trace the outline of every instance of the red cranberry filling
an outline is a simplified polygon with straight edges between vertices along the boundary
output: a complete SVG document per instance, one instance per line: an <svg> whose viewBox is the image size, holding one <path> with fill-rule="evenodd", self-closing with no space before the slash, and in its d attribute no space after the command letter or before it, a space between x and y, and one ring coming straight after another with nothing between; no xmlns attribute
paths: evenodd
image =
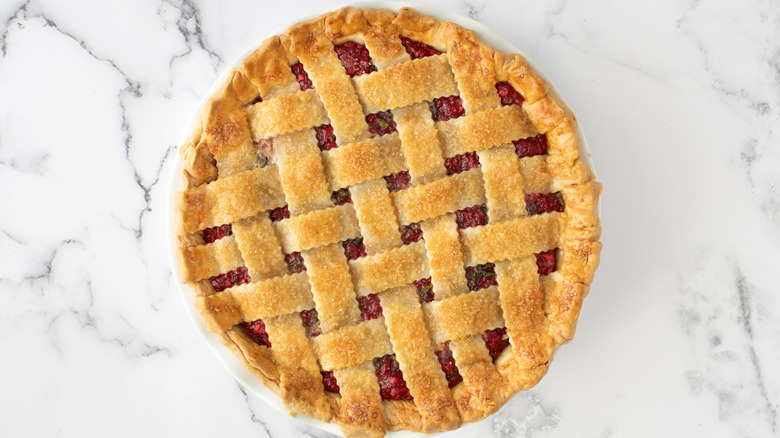
<svg viewBox="0 0 780 438"><path fill-rule="evenodd" d="M536 136L514 141L512 142L515 146L515 151L519 158L529 157L530 156L543 155L547 154L548 148L546 137L543 133Z"/></svg>
<svg viewBox="0 0 780 438"><path fill-rule="evenodd" d="M480 164L478 156L476 152L472 152L463 154L452 157L445 160L445 166L449 175L460 173L476 167L480 167Z"/></svg>
<svg viewBox="0 0 780 438"><path fill-rule="evenodd" d="M339 393L340 389L338 385L335 377L333 371L321 371L322 376L323 380L323 385L325 390L330 392Z"/></svg>
<svg viewBox="0 0 780 438"><path fill-rule="evenodd" d="M351 41L348 41L343 44L335 46L335 50L343 65L347 73L352 77L376 71L376 69L371 62L370 55L366 47Z"/></svg>
<svg viewBox="0 0 780 438"><path fill-rule="evenodd" d="M498 328L496 329L486 331L482 336L489 351L491 357L494 361L509 344L509 340L506 334L506 328Z"/></svg>
<svg viewBox="0 0 780 438"><path fill-rule="evenodd" d="M400 190L409 187L411 183L411 178L410 174L406 171L402 171L395 174L388 175L384 177L387 184L388 190L392 192Z"/></svg>
<svg viewBox="0 0 780 438"><path fill-rule="evenodd" d="M318 313L316 309L309 310L305 310L300 313L303 324L306 330L307 336L312 337L319 336L322 332L320 326L320 322L318 317Z"/></svg>
<svg viewBox="0 0 780 438"><path fill-rule="evenodd" d="M450 96L446 97L435 98L430 104L432 115L434 121L444 121L460 117L465 114L465 110L462 104L462 99L458 96Z"/></svg>
<svg viewBox="0 0 780 438"><path fill-rule="evenodd" d="M449 347L449 341L446 341L443 349L435 352L447 379L449 388L452 388L463 380L456 365L450 348Z"/></svg>
<svg viewBox="0 0 780 438"><path fill-rule="evenodd" d="M433 301L435 297L431 281L433 280L429 277L415 281L414 283L416 290L421 302L427 303Z"/></svg>
<svg viewBox="0 0 780 438"><path fill-rule="evenodd" d="M245 267L240 267L235 270L215 276L209 278L210 284L216 292L220 292L226 289L239 284L248 283L250 279L247 268Z"/></svg>
<svg viewBox="0 0 780 438"><path fill-rule="evenodd" d="M307 72L304 69L303 65L299 62L292 66L292 71L295 76L297 81L299 84L302 91L314 88L312 83L308 76Z"/></svg>
<svg viewBox="0 0 780 438"><path fill-rule="evenodd" d="M530 215L546 213L547 212L563 212L565 205L560 191L555 193L526 194L524 199L526 204L526 209Z"/></svg>
<svg viewBox="0 0 780 438"><path fill-rule="evenodd" d="M273 156L273 139L264 139L257 143L258 153L256 159L257 166L261 168L264 167L271 161L269 157Z"/></svg>
<svg viewBox="0 0 780 438"><path fill-rule="evenodd" d="M480 265L466 267L467 285L468 283L469 290L474 291L492 286L497 284L496 275L493 262Z"/></svg>
<svg viewBox="0 0 780 438"><path fill-rule="evenodd" d="M352 203L351 195L348 188L342 188L332 193L331 198L335 205L342 205L348 203Z"/></svg>
<svg viewBox="0 0 780 438"><path fill-rule="evenodd" d="M383 399L400 400L407 400L412 401L413 399L406 385L404 378L394 354L373 359L373 363L375 368L380 388L380 394Z"/></svg>
<svg viewBox="0 0 780 438"><path fill-rule="evenodd" d="M514 89L514 87L508 82L504 81L496 83L496 88L501 100L502 105L509 105L513 104L520 105L523 103L524 99L522 95Z"/></svg>
<svg viewBox="0 0 780 438"><path fill-rule="evenodd" d="M546 251L542 252L536 254L536 261L538 269L538 273L540 276L547 275L555 270L556 264L556 249Z"/></svg>
<svg viewBox="0 0 780 438"><path fill-rule="evenodd" d="M413 223L402 227L401 232L401 239L404 244L408 244L416 242L423 238L423 233L418 223Z"/></svg>
<svg viewBox="0 0 780 438"><path fill-rule="evenodd" d="M341 242L344 249L347 260L353 260L367 255L363 242L363 238L354 238L356 239L351 239Z"/></svg>
<svg viewBox="0 0 780 438"><path fill-rule="evenodd" d="M361 312L361 318L365 321L377 318L382 315L382 309L380 300L377 294L373 294L361 297L358 297L358 302L359 308Z"/></svg>
<svg viewBox="0 0 780 438"><path fill-rule="evenodd" d="M411 40L411 39L402 36L400 37L402 44L412 59L417 59L440 54L442 53L431 46L421 42Z"/></svg>
<svg viewBox="0 0 780 438"><path fill-rule="evenodd" d="M333 127L329 124L314 127L316 135L318 146L322 151L326 151L337 147L336 138Z"/></svg>
<svg viewBox="0 0 780 438"><path fill-rule="evenodd" d="M232 234L232 226L229 224L225 224L220 226L209 228L203 230L203 236L205 243L211 243L224 237L228 236Z"/></svg>
<svg viewBox="0 0 780 438"><path fill-rule="evenodd" d="M243 322L239 324L245 332L255 343L266 346L271 347L265 324L262 320L258 320L251 322Z"/></svg>
<svg viewBox="0 0 780 438"><path fill-rule="evenodd" d="M391 113L388 109L387 111L369 114L365 118L367 123L369 126L369 131L379 136L396 132L396 124Z"/></svg>
<svg viewBox="0 0 780 438"><path fill-rule="evenodd" d="M280 221L290 217L290 213L287 205L274 209L269 212L270 217L272 221Z"/></svg>
<svg viewBox="0 0 780 438"><path fill-rule="evenodd" d="M456 211L456 221L458 228L466 228L476 226L484 225L488 223L487 209L486 205L476 205L478 206L471 207L461 210Z"/></svg>
<svg viewBox="0 0 780 438"><path fill-rule="evenodd" d="M303 258L300 252L295 252L283 255L288 266L288 274L292 275L293 274L302 272L306 270Z"/></svg>
<svg viewBox="0 0 780 438"><path fill-rule="evenodd" d="M263 100L259 95L249 104L252 105L259 103L263 101Z"/></svg>

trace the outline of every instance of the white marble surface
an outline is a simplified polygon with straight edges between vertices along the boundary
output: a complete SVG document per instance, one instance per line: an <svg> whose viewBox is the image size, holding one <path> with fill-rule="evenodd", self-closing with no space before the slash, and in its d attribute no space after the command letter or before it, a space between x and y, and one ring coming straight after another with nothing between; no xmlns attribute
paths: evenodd
<svg viewBox="0 0 780 438"><path fill-rule="evenodd" d="M780 401L780 171L780 8L775 1L683 1L523 2L476 0L469 2L432 1L428 4L478 19L531 55L552 79L581 119L605 191L602 200L604 252L595 282L586 301L575 340L560 350L547 376L538 386L514 399L494 417L443 436L540 437L668 436L751 437L780 436L778 413ZM284 23L342 4L336 1L27 1L4 0L0 5L0 410L0 436L330 436L270 410L263 402L247 395L220 364L194 329L173 280L167 258L166 221L167 181L177 158L176 145L190 114L225 64Z"/></svg>

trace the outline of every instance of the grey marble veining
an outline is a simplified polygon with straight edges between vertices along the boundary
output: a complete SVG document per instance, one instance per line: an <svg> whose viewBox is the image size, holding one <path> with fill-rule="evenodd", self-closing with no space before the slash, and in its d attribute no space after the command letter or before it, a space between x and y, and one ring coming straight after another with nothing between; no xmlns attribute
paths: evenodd
<svg viewBox="0 0 780 438"><path fill-rule="evenodd" d="M492 0L453 2L438 0L427 3L481 21L525 51L540 65L575 111L585 131L604 192L602 203L604 253L573 342L559 349L548 375L533 389L514 398L493 417L445 435L449 437L779 436L780 374L780 222L780 7L774 2L681 1L515 2ZM275 412L236 383L196 334L170 272L166 231L168 183L178 158L177 145L191 115L220 72L235 58L284 24L341 4L334 1L260 2L177 0L122 2L28 0L0 3L0 291L0 436L207 435L328 437L332 435Z"/></svg>

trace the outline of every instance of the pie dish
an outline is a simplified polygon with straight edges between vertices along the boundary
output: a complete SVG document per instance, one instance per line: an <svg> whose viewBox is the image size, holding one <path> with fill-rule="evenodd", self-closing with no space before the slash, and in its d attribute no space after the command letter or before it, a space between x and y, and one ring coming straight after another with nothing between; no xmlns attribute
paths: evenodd
<svg viewBox="0 0 780 438"><path fill-rule="evenodd" d="M494 51L472 31L407 8L398 10L346 8L298 24L265 42L241 62L206 105L191 136L179 147L184 167L174 209L179 275L194 293L194 304L206 325L266 387L278 394L288 408L322 421L338 423L346 436L383 436L387 430L446 431L493 413L514 393L532 387L546 373L555 349L572 338L582 303L599 260L601 230L596 208L601 189L581 155L575 117L522 56Z"/></svg>

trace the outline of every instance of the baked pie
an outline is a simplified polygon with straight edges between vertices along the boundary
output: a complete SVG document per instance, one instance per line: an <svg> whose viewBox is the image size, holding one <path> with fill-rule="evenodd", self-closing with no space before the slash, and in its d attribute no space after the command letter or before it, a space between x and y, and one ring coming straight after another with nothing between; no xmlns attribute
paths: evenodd
<svg viewBox="0 0 780 438"><path fill-rule="evenodd" d="M203 321L256 377L283 399L288 408L326 422L337 422L345 435L382 436L387 430L446 431L494 413L513 393L530 388L546 373L556 347L572 339L580 309L599 260L601 227L595 210L601 190L581 155L575 117L520 55L493 51L474 32L405 7L398 12L348 7L290 27L284 34L272 37L242 61L207 103L192 134L180 149L184 169L175 207L177 254L182 281L190 286Z"/></svg>

